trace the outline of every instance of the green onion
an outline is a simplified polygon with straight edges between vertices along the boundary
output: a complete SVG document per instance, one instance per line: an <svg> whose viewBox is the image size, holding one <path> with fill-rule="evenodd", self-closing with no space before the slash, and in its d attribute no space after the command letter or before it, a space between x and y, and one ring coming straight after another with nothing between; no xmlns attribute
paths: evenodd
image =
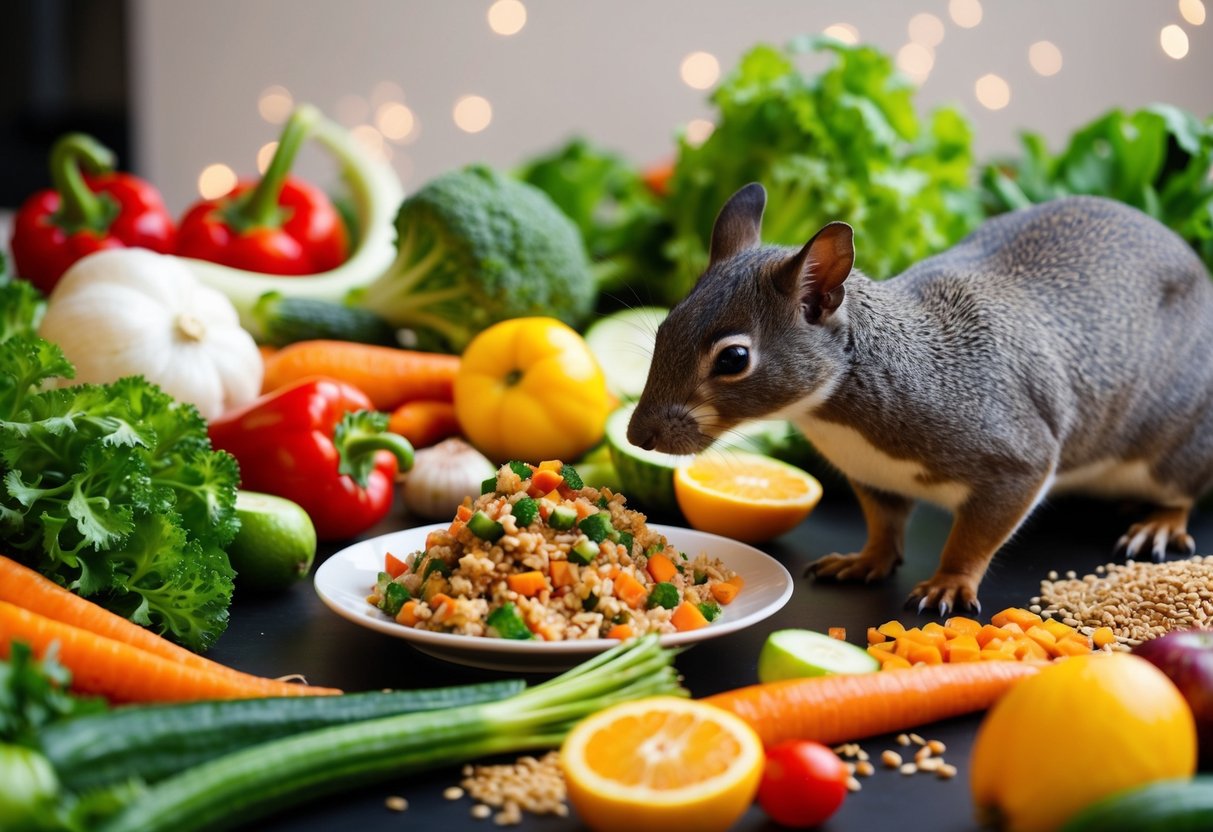
<svg viewBox="0 0 1213 832"><path fill-rule="evenodd" d="M661 649L655 634L614 647L560 676L501 701L438 711L381 718L316 730L261 744L211 760L154 785L101 828L101 832L184 832L226 829L254 820L278 809L330 793L444 765L454 765L486 755L555 747L578 720L614 704L655 695L686 695L672 666L672 652Z"/></svg>

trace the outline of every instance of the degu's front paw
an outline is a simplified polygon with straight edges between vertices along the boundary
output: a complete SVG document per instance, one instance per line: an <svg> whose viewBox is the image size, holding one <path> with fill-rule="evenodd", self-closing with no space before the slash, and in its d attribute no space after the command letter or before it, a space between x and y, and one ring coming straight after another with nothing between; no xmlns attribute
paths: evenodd
<svg viewBox="0 0 1213 832"><path fill-rule="evenodd" d="M912 591L906 605L908 607L917 606L917 610L920 614L929 609L937 609L940 617L946 616L949 612L963 608L980 614L981 606L977 596L977 581L969 576L945 573L937 574L930 579L919 583Z"/></svg>
<svg viewBox="0 0 1213 832"><path fill-rule="evenodd" d="M808 572L818 578L826 578L841 581L856 581L871 582L883 579L892 573L901 561L899 556L865 551L860 553L840 554L836 553L827 555L809 565Z"/></svg>
<svg viewBox="0 0 1213 832"><path fill-rule="evenodd" d="M1162 509L1153 513L1142 522L1133 524L1118 541L1115 548L1116 553L1123 556L1128 560L1133 560L1148 550L1154 562L1163 562L1169 551L1191 556L1196 550L1195 540L1186 531L1188 513L1187 509Z"/></svg>

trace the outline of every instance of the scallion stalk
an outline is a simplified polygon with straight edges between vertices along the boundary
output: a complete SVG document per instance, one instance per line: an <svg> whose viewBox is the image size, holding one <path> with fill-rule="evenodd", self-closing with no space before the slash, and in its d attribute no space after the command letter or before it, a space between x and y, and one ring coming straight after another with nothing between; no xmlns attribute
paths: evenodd
<svg viewBox="0 0 1213 832"><path fill-rule="evenodd" d="M456 764L487 755L557 746L576 721L613 704L654 695L687 695L672 665L673 652L663 649L652 634L614 648L553 679L504 700L437 711L388 717L316 730L250 747L196 766L155 785L102 827L102 832L182 832L225 829L261 817L274 810L349 787L436 766Z"/></svg>

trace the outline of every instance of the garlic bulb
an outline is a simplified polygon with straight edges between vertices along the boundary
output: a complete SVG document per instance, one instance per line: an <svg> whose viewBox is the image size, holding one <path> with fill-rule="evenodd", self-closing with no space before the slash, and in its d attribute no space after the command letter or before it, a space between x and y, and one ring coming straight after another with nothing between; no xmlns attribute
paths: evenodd
<svg viewBox="0 0 1213 832"><path fill-rule="evenodd" d="M418 517L437 520L450 519L466 497L474 499L480 495L483 481L494 475L496 469L491 462L462 439L453 438L416 452L414 463L403 484L403 501L408 511Z"/></svg>

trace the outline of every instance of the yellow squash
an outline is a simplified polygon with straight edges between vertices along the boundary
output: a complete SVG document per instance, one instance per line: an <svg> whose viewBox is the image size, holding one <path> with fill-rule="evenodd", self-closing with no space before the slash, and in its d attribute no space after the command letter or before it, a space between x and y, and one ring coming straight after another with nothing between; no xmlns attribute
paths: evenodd
<svg viewBox="0 0 1213 832"><path fill-rule="evenodd" d="M1051 832L1089 804L1118 791L1163 779L1189 777L1196 767L1196 741L1194 719L1183 697L1163 673L1148 662L1133 655L1096 653L1063 659L1018 684L992 708L980 728L971 755L971 783L974 802L982 821L1012 832Z"/></svg>
<svg viewBox="0 0 1213 832"><path fill-rule="evenodd" d="M549 459L573 460L601 440L611 403L602 371L580 334L556 319L541 317L510 319L486 329L473 339L463 354L454 392L456 415L468 439L489 458L498 462L515 459L534 463Z"/></svg>

